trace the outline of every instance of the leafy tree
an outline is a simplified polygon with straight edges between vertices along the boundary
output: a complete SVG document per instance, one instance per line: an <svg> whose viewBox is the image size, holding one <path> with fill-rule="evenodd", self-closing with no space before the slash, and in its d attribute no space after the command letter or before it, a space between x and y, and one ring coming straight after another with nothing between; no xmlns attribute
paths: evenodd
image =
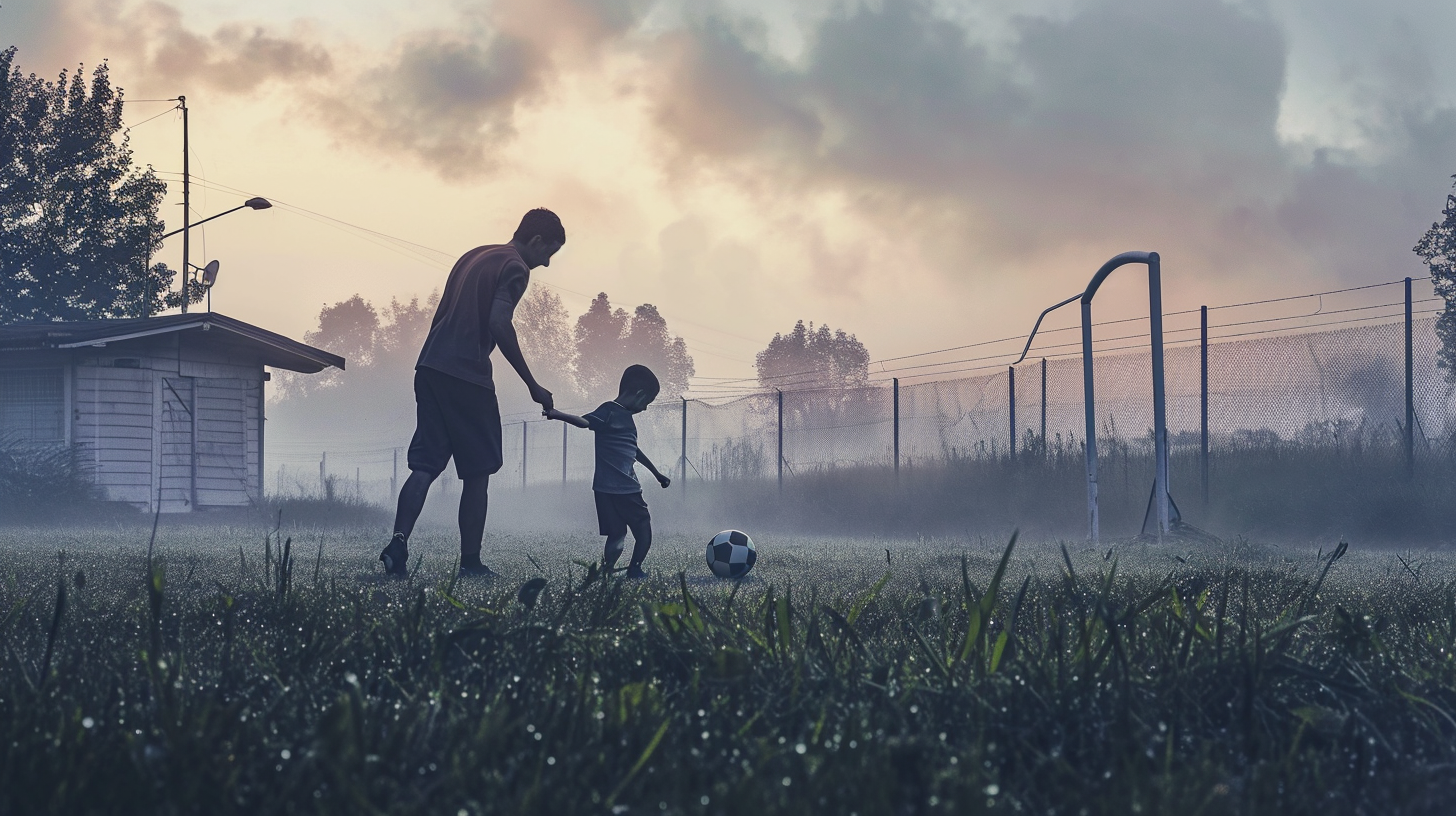
<svg viewBox="0 0 1456 816"><path fill-rule="evenodd" d="M406 363L408 369L413 367L428 331L439 300L439 291L433 293L422 307L417 297L412 297L407 304L392 298L389 308L382 316L375 338L372 359L376 365L398 367L398 363Z"/></svg>
<svg viewBox="0 0 1456 816"><path fill-rule="evenodd" d="M1444 220L1434 224L1413 249L1429 267L1432 281L1436 294L1444 300L1446 306L1436 321L1436 330L1442 346L1438 354L1438 364L1448 370L1448 377L1456 381L1456 195L1448 195L1443 213Z"/></svg>
<svg viewBox="0 0 1456 816"><path fill-rule="evenodd" d="M622 371L630 364L645 364L656 374L661 385L660 400L678 399L687 388L695 369L683 338L672 336L665 320L653 304L642 304L630 315L622 308L613 308L606 293L599 293L587 311L578 318L575 330L576 361L575 366L577 383L583 393L592 398L614 395Z"/></svg>
<svg viewBox="0 0 1456 816"><path fill-rule="evenodd" d="M538 380L555 394L556 402L571 401L577 397L573 373L575 351L573 334L569 315L560 297L543 286L532 287L515 309L514 320L519 342L524 356Z"/></svg>
<svg viewBox="0 0 1456 816"><path fill-rule="evenodd" d="M89 88L80 70L72 76L63 71L53 84L25 74L14 64L15 47L0 51L0 323L21 320L70 320L140 316L181 304L181 295L169 292L176 274L161 263L148 267L149 257L160 248L164 225L157 212L167 189L150 168L134 170L132 155L122 123L122 93L112 88L105 63L93 70ZM192 303L202 299L200 283L190 291Z"/></svg>
<svg viewBox="0 0 1456 816"><path fill-rule="evenodd" d="M853 335L842 330L833 330L826 324L815 327L800 320L788 334L776 334L765 349L756 355L755 363L759 380L763 386L785 390L826 388L840 390L861 387L867 384L870 355L862 343Z"/></svg>
<svg viewBox="0 0 1456 816"><path fill-rule="evenodd" d="M688 352L683 338L671 336L666 321L652 304L642 304L636 308L623 338L625 365L636 364L647 365L657 376L661 385L660 400L677 399L688 389L689 380L695 372L694 362Z"/></svg>
<svg viewBox="0 0 1456 816"><path fill-rule="evenodd" d="M601 397L609 391L615 396L615 387L624 368L625 347L623 341L629 319L627 312L621 308L613 309L605 291L594 298L587 311L578 317L574 331L575 347L575 373L578 386L585 395L591 398Z"/></svg>

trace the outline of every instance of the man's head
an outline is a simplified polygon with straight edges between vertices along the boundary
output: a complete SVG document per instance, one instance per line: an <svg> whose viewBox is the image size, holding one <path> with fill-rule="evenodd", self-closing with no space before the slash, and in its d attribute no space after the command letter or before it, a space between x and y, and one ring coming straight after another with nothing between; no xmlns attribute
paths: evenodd
<svg viewBox="0 0 1456 816"><path fill-rule="evenodd" d="M542 266L549 266L550 259L565 243L565 232L559 217L553 212L544 208L537 208L529 211L524 215L512 238L512 242L530 269Z"/></svg>
<svg viewBox="0 0 1456 816"><path fill-rule="evenodd" d="M642 365L634 364L625 369L620 382L617 403L633 413L640 413L655 399L660 389L659 381L650 369Z"/></svg>

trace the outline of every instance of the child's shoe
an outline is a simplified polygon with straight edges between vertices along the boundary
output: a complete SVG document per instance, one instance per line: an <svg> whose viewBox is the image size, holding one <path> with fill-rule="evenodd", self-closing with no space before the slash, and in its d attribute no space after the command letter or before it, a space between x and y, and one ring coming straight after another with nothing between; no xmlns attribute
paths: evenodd
<svg viewBox="0 0 1456 816"><path fill-rule="evenodd" d="M631 579L644 579L648 577L640 564L634 563L629 565L626 572L626 578Z"/></svg>

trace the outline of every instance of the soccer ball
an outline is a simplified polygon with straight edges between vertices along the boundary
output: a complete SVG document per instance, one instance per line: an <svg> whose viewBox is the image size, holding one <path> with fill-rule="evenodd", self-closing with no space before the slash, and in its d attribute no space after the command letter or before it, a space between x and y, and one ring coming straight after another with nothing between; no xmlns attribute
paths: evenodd
<svg viewBox="0 0 1456 816"><path fill-rule="evenodd" d="M707 545L706 562L714 574L721 578L741 578L747 575L756 562L756 549L748 535L738 530L725 530L715 535Z"/></svg>

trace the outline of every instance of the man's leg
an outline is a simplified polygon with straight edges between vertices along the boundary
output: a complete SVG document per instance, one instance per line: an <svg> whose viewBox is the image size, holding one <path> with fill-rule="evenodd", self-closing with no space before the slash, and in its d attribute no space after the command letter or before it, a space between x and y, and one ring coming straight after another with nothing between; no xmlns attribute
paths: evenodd
<svg viewBox="0 0 1456 816"><path fill-rule="evenodd" d="M463 479L458 518L461 540L461 568L481 565L480 556L488 508L489 475Z"/></svg>
<svg viewBox="0 0 1456 816"><path fill-rule="evenodd" d="M408 540L421 513L430 487L435 477L430 471L412 470L401 490L398 499L393 536L380 558L389 574L407 575Z"/></svg>
<svg viewBox="0 0 1456 816"><path fill-rule="evenodd" d="M408 540L426 501L428 489L436 477L425 471L413 470L403 486L398 499L394 527L394 537Z"/></svg>

